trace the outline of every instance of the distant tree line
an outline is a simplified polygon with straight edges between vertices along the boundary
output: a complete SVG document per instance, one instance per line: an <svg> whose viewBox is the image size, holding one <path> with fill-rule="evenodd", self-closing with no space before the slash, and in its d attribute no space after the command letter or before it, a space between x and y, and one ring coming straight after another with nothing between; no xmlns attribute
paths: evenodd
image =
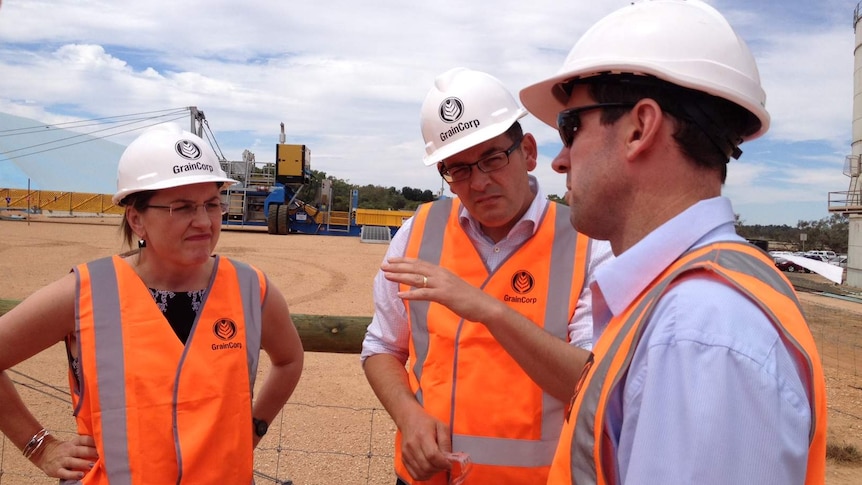
<svg viewBox="0 0 862 485"><path fill-rule="evenodd" d="M832 215L817 221L799 221L795 227L784 225L747 225L737 214L735 223L738 234L747 239L752 240L768 241L769 249L800 250L831 250L840 254L847 254L849 224L847 216L839 214ZM413 211L423 203L433 201L438 195L430 190L414 188L405 186L400 189L375 185L355 186L345 180L330 176L324 172L312 170L312 181L300 190L299 198L309 203L318 202L323 179L329 178L332 184L332 210L347 211L350 207L350 194L353 189L358 189L358 208L368 209L399 210ZM565 204L565 199L555 194L549 194L549 200ZM801 241L801 234L805 234L806 241Z"/></svg>
<svg viewBox="0 0 862 485"><path fill-rule="evenodd" d="M737 213L735 222L737 233L746 239L766 242L769 250L788 250L792 251L811 250L831 250L838 254L847 254L849 239L849 219L844 215L837 213L816 221L798 221L796 227L785 225L746 225ZM566 205L565 199L553 194L548 196L549 199ZM806 241L802 241L801 234L805 234Z"/></svg>
<svg viewBox="0 0 862 485"><path fill-rule="evenodd" d="M831 250L839 254L847 254L849 239L849 219L844 215L835 213L825 218L815 221L798 221L796 227L785 225L746 225L737 214L736 223L737 232L747 239L767 240L770 244L770 249L803 250ZM802 242L803 233L806 240Z"/></svg>
<svg viewBox="0 0 862 485"><path fill-rule="evenodd" d="M298 198L306 202L311 203L318 201L324 180L328 178L332 186L332 197L331 206L334 211L349 211L351 193L354 189L358 190L358 208L367 209L394 210L403 210L410 211L414 210L423 203L433 201L437 195L430 190L404 186L400 190L394 187L385 187L374 185L356 186L345 180L330 176L324 172L312 170L312 180L299 191Z"/></svg>

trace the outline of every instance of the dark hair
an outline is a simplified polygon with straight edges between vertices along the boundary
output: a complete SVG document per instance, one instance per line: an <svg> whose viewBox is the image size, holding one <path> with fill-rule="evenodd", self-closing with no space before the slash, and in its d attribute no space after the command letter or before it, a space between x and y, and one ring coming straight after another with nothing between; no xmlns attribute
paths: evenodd
<svg viewBox="0 0 862 485"><path fill-rule="evenodd" d="M154 189L130 194L121 201L119 205L126 207L126 212L131 206L141 212L145 210L153 196L157 193ZM135 239L135 235L132 229L129 225L125 213L121 222L120 229L123 239L129 248L136 249L137 247Z"/></svg>
<svg viewBox="0 0 862 485"><path fill-rule="evenodd" d="M738 148L743 136L756 132L761 122L749 111L732 102L703 92L681 87L651 76L618 74L614 75L604 75L583 79L575 82L588 84L590 96L600 103L615 102L628 102L635 103L642 99L648 98L653 100L676 121L676 128L672 136L684 154L698 165L718 171L724 184L727 172L727 164L731 156L737 158L741 152ZM616 122L629 108L610 108L602 111L601 122L607 125Z"/></svg>
<svg viewBox="0 0 862 485"><path fill-rule="evenodd" d="M520 140L523 136L523 131L522 127L519 122L520 121L515 121L506 131L505 133L509 139L513 142Z"/></svg>

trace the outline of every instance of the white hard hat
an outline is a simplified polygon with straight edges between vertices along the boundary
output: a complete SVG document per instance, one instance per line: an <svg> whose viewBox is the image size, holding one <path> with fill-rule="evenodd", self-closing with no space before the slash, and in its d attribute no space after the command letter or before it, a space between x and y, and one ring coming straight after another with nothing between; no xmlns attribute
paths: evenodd
<svg viewBox="0 0 862 485"><path fill-rule="evenodd" d="M759 73L753 56L747 46L718 11L699 0L652 0L629 5L614 12L595 23L574 45L561 68L555 76L524 88L520 93L520 100L529 111L546 124L556 127L557 114L564 109L568 100L558 85L567 81L602 74L630 73L654 76L670 83L728 100L746 109L759 120L760 125L742 137L746 140L754 139L767 131L771 119L765 108L765 93L761 86Z"/></svg>
<svg viewBox="0 0 862 485"><path fill-rule="evenodd" d="M519 119L526 115L527 111L518 105L514 97L497 78L482 72L459 67L450 70L438 76L423 103L421 111L421 129L425 145L426 154L423 159L426 166L432 165L442 160L504 133Z"/></svg>
<svg viewBox="0 0 862 485"><path fill-rule="evenodd" d="M216 182L231 185L239 182L226 176L214 151L199 136L181 129L176 123L165 123L157 126L143 133L126 148L119 161L117 176L117 191L112 198L113 204L120 205L124 198L131 194L143 191L162 189L206 182Z"/></svg>

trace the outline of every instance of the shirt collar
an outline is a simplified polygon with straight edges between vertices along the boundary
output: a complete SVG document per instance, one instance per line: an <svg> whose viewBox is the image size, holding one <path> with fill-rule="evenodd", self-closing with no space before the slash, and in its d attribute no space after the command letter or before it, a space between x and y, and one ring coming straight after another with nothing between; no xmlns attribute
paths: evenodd
<svg viewBox="0 0 862 485"><path fill-rule="evenodd" d="M657 276L689 249L702 246L715 241L744 240L736 234L734 227L735 217L729 198L716 197L698 202L650 233L644 238L626 251L597 269L594 280L601 290L595 293L605 300L601 306L606 307L610 313L617 315L624 311Z"/></svg>
<svg viewBox="0 0 862 485"><path fill-rule="evenodd" d="M534 196L532 201L526 212L521 218L513 227L510 233L526 224L531 226L531 234L535 234L540 220L546 209L549 202L540 187L537 180L533 175L528 175L530 189ZM459 223L465 230L469 225L475 233L482 234L481 226L469 212L462 203L459 210Z"/></svg>

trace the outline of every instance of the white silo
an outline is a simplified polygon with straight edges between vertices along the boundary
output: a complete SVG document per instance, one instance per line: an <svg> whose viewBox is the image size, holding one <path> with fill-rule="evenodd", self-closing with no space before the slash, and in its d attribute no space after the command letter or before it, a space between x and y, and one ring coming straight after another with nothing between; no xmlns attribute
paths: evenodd
<svg viewBox="0 0 862 485"><path fill-rule="evenodd" d="M849 189L845 192L829 192L829 211L846 214L849 219L849 233L847 271L846 284L862 288L862 183L859 178L862 173L862 21L862 9L862 1L854 9L853 25L855 34L854 53L853 105L851 154L846 157L844 172L850 179Z"/></svg>

